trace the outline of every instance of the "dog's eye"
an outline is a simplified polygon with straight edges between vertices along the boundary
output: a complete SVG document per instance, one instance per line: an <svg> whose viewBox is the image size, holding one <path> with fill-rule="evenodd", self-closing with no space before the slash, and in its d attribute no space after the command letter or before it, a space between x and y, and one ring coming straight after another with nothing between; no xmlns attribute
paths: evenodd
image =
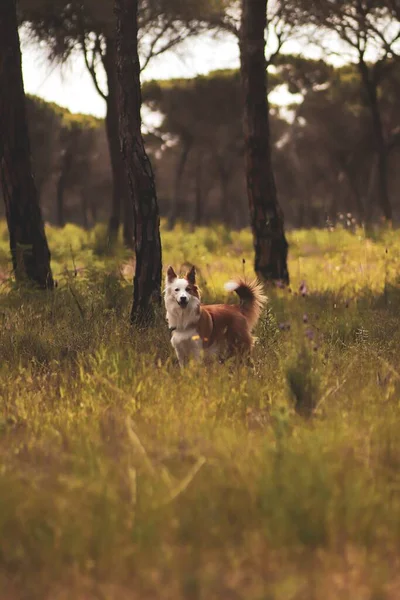
<svg viewBox="0 0 400 600"><path fill-rule="evenodd" d="M179 288L177 288L176 287L175 292L179 292Z"/></svg>
<svg viewBox="0 0 400 600"><path fill-rule="evenodd" d="M187 287L186 290L186 292L190 292L190 287Z"/></svg>

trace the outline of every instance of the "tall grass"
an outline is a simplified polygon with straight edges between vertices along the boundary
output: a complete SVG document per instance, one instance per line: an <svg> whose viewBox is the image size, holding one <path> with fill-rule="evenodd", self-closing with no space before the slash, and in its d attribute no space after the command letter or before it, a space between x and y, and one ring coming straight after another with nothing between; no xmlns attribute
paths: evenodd
<svg viewBox="0 0 400 600"><path fill-rule="evenodd" d="M113 257L104 252L100 230L88 233L69 225L65 230L47 229L58 287L48 296L17 288L7 279L8 255L4 225L0 226L0 262L3 279L0 291L0 598L60 599L83 598L300 600L349 598L374 600L399 598L400 502L400 373L399 278L400 243L395 232L372 241L342 230L290 233L291 291L269 290L270 302L258 326L253 368L214 365L208 369L194 365L182 373L176 365L162 311L154 328L141 333L129 327L132 261L121 247ZM236 273L251 273L252 242L249 232L229 232L217 227L190 232L178 226L173 232L163 231L164 262L179 268L194 262L198 267L206 301L235 301L223 292L223 282Z"/></svg>

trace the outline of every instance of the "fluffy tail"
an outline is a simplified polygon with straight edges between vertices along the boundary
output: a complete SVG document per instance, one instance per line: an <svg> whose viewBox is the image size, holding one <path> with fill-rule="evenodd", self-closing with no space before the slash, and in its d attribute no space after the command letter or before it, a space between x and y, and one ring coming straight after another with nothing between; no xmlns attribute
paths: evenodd
<svg viewBox="0 0 400 600"><path fill-rule="evenodd" d="M239 297L240 301L240 308L247 320L251 328L255 326L260 316L263 306L267 299L263 292L263 285L256 279L250 282L243 279L239 278L236 280L227 282L224 287L228 291L235 291Z"/></svg>

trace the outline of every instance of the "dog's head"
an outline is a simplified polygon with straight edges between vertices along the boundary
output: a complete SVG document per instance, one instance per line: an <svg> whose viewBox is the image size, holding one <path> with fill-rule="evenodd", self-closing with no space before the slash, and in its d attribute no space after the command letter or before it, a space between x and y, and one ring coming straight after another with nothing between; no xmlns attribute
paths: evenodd
<svg viewBox="0 0 400 600"><path fill-rule="evenodd" d="M182 310L199 304L200 298L199 289L196 284L196 271L194 265L190 270L185 277L178 277L173 269L170 265L167 270L165 285L165 297L166 301L175 301Z"/></svg>

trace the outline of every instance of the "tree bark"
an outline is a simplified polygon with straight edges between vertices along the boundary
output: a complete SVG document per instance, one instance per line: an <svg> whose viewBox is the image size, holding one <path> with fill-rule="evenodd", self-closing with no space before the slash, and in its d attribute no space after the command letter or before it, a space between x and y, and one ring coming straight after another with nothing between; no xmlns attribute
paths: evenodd
<svg viewBox="0 0 400 600"><path fill-rule="evenodd" d="M114 245L117 239L122 217L124 225L124 243L133 231L133 222L130 227L127 223L128 207L127 209L128 198L128 194L125 168L120 146L119 135L119 126L117 82L115 40L108 36L106 43L106 51L103 62L107 77L108 93L106 100L106 131L108 143L112 175L112 204L108 227L109 245ZM132 247L133 243L132 241L126 245Z"/></svg>
<svg viewBox="0 0 400 600"><path fill-rule="evenodd" d="M123 206L124 210L123 215L123 240L124 244L127 248L134 249L134 215L132 202L128 192L128 186L124 195L124 202Z"/></svg>
<svg viewBox="0 0 400 600"><path fill-rule="evenodd" d="M241 75L244 100L244 124L247 189L255 252L255 270L258 276L268 281L277 280L288 283L289 279L287 264L288 245L285 236L283 214L279 206L271 160L269 120L269 107L267 95L267 76L264 33L266 26L266 18L267 0L242 0L242 18L240 36Z"/></svg>
<svg viewBox="0 0 400 600"><path fill-rule="evenodd" d="M375 141L375 147L378 159L377 164L377 170L379 190L379 202L385 221L390 225L392 221L392 208L389 195L388 182L388 174L387 145L385 139L384 130L379 107L377 88L377 84L372 73L362 57L358 64L359 70L366 94L371 117Z"/></svg>
<svg viewBox="0 0 400 600"><path fill-rule="evenodd" d="M31 151L27 123L25 97L22 75L20 47L15 0L1 0L0 5L0 176L5 204L7 222L9 231L11 256L14 272L17 280L28 280L41 288L52 289L54 285L50 265L50 254L47 242L36 188L32 173Z"/></svg>
<svg viewBox="0 0 400 600"><path fill-rule="evenodd" d="M153 171L144 147L141 131L141 102L140 69L137 44L137 22L138 0L115 0L114 8L116 17L116 42L119 109L119 127L122 152L128 177L129 194L134 210L136 263L134 278L133 303L131 314L131 322L141 325L153 320L155 314L154 309L161 304L161 272L162 264L159 213Z"/></svg>

